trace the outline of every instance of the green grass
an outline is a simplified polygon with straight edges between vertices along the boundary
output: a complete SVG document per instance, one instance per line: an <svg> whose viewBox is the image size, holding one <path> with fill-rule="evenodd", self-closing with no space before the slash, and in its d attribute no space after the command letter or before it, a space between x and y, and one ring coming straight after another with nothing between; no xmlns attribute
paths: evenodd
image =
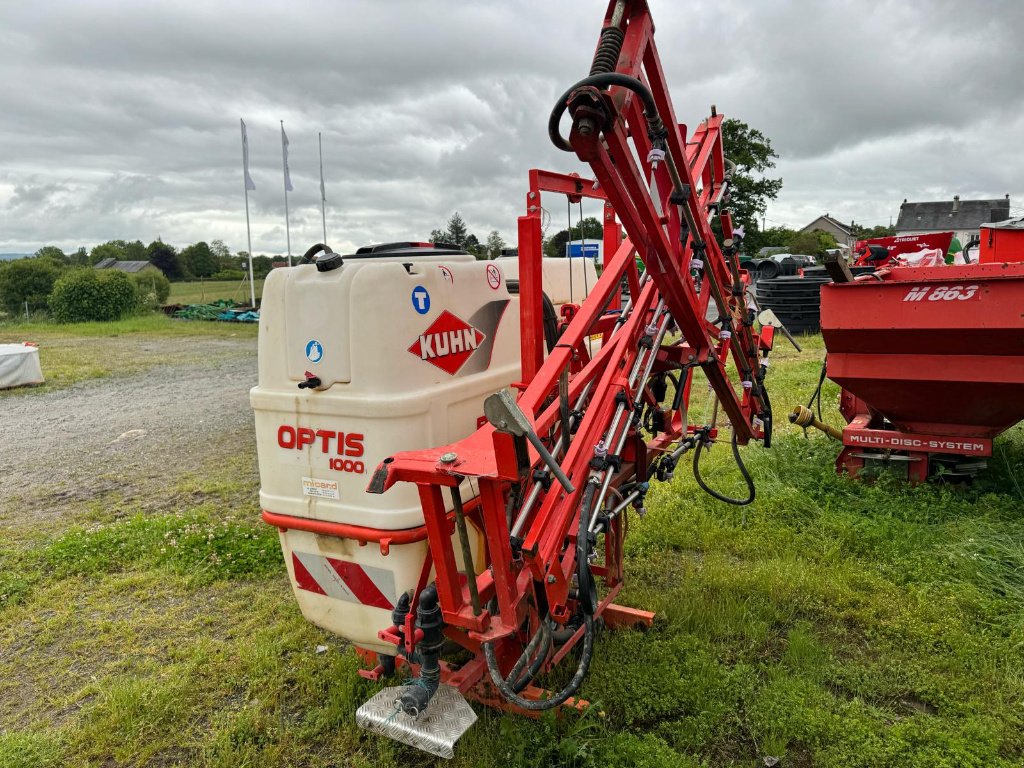
<svg viewBox="0 0 1024 768"><path fill-rule="evenodd" d="M595 704L585 715L532 720L476 707L480 719L458 745L453 762L438 761L355 728L353 711L380 687L356 676L357 661L346 645L302 620L291 594L273 531L259 523L251 435L236 441L236 456L165 481L163 509L148 512L120 506L68 508L72 526L54 534L44 531L0 550L0 689L0 765L5 766L488 766L763 766L765 756L780 757L782 766L1020 766L1024 758L1024 501L1014 480L1024 474L1024 430L1018 427L999 439L990 468L970 487L930 484L912 489L887 474L868 485L834 475L835 443L789 427L784 416L817 382L821 339L807 337L808 353L799 357L780 340L770 378L778 428L775 447L743 449L759 493L746 515L699 492L684 461L672 482L653 486L645 519L632 518L627 548L627 585L619 601L658 611L652 630L603 632L582 694ZM724 444L708 455L705 479L728 494L743 487ZM835 420L836 388L825 386L825 409Z"/></svg>
<svg viewBox="0 0 1024 768"><path fill-rule="evenodd" d="M215 281L207 280L203 281L180 282L172 283L171 290L167 303L175 304L209 303L222 299L229 299L241 304L249 304L250 294L248 282L236 281ZM258 279L254 281L257 300L261 297L264 279Z"/></svg>
<svg viewBox="0 0 1024 768"><path fill-rule="evenodd" d="M181 362L190 355L187 345L162 343L170 338L223 338L254 339L258 332L256 323L201 322L173 319L161 313L150 313L117 321L68 324L45 322L0 322L0 343L30 341L39 344L41 365L46 383L39 387L0 391L0 397L17 396L63 388L84 380L137 373L161 364Z"/></svg>

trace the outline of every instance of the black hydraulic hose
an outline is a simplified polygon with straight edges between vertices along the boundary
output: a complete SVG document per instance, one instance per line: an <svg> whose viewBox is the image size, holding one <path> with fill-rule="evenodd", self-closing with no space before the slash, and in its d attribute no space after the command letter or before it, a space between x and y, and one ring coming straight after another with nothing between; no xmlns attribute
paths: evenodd
<svg viewBox="0 0 1024 768"><path fill-rule="evenodd" d="M962 248L962 255L966 264L970 264L971 262L969 253L970 249L976 246L980 247L980 243L981 241L979 236L973 236Z"/></svg>
<svg viewBox="0 0 1024 768"><path fill-rule="evenodd" d="M644 106L644 114L648 121L650 130L656 133L664 131L664 126L658 114L656 104L650 91L640 80L620 73L610 72L588 76L576 83L559 98L549 118L548 129L549 136L556 147L568 152L574 151L571 145L560 135L559 126L561 118L567 108L568 99L575 90L588 86L600 87L607 86L618 86L627 88L638 95Z"/></svg>
<svg viewBox="0 0 1024 768"><path fill-rule="evenodd" d="M773 413L767 389L764 385L762 380L760 387L761 398L764 405L764 410L762 414L762 419L764 423L763 432L764 436L763 441L764 448L770 448L771 444L773 427Z"/></svg>
<svg viewBox="0 0 1024 768"><path fill-rule="evenodd" d="M301 258L300 263L311 263L315 255L322 252L329 254L333 253L332 249L327 245L323 243L317 243L312 246L305 252Z"/></svg>
<svg viewBox="0 0 1024 768"><path fill-rule="evenodd" d="M553 642L553 636L546 619L543 619L540 627L522 655L505 680L515 681L510 686L515 693L520 693L539 673L551 650ZM533 661L526 665L532 656ZM538 647L542 648L539 652Z"/></svg>
<svg viewBox="0 0 1024 768"><path fill-rule="evenodd" d="M523 709L534 711L545 711L559 706L576 693L588 673L593 654L595 630L593 612L583 600L583 584L578 580L578 588L583 609L584 629L583 646L577 670L567 685L549 698L538 700L525 699L510 685L501 671L492 641L482 644L488 669L493 683L505 699ZM581 508L577 539L577 554L583 553L582 563L578 562L578 574L585 570L589 573L589 506L591 499L585 491ZM591 491L595 486L588 483L587 491ZM524 660L522 656L516 666Z"/></svg>
<svg viewBox="0 0 1024 768"><path fill-rule="evenodd" d="M595 630L592 615L584 614L584 626L583 647L579 664L575 674L566 687L548 699L534 700L522 698L509 686L501 672L492 642L483 645L488 668L492 681L506 700L522 708L533 711L545 711L559 706L575 694L589 670L589 666L592 659Z"/></svg>
<svg viewBox="0 0 1024 768"><path fill-rule="evenodd" d="M549 620L545 618L512 669L506 677L505 681L514 693L520 693L532 680L539 672L547 658L553 646L555 634L550 628ZM487 607L489 612L493 614L497 612L497 600L492 598Z"/></svg>
<svg viewBox="0 0 1024 768"><path fill-rule="evenodd" d="M735 499L719 493L708 486L701 476L699 467L700 457L706 442L702 439L697 440L692 467L695 479L699 487L714 498L725 503L740 506L748 505L755 500L755 485L740 456L736 433L734 429L732 437L732 452L737 465L744 479L748 489L748 497L744 499Z"/></svg>
<svg viewBox="0 0 1024 768"><path fill-rule="evenodd" d="M807 404L807 409L813 409L817 400L817 411L819 420L823 420L821 398L821 392L826 377L827 365L827 354L823 361L819 375L819 379L816 388Z"/></svg>

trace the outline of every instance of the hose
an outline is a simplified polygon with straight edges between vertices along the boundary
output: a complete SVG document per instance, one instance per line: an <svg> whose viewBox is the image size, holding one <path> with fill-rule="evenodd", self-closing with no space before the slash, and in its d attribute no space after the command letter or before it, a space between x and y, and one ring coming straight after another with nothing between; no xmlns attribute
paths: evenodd
<svg viewBox="0 0 1024 768"><path fill-rule="evenodd" d="M701 476L699 467L700 457L706 444L703 439L697 439L692 468L695 479L699 487L714 498L722 502L738 506L745 506L751 504L755 498L755 487L752 479L740 456L736 433L733 429L732 442L732 451L734 458L748 488L748 497L744 499L735 499L719 493L708 486Z"/></svg>
<svg viewBox="0 0 1024 768"><path fill-rule="evenodd" d="M617 86L624 87L636 93L643 103L644 114L648 121L649 130L656 134L664 132L665 128L658 114L656 104L650 91L640 80L620 73L609 72L589 76L581 80L568 89L558 100L549 118L548 129L549 137L555 146L563 151L574 152L572 145L560 135L559 125L561 118L567 108L569 98L576 89L588 86L600 87L605 86Z"/></svg>
<svg viewBox="0 0 1024 768"><path fill-rule="evenodd" d="M583 646L577 670L567 685L549 698L540 700L526 699L518 695L515 684L510 685L500 669L493 642L484 643L483 648L488 669L492 682L506 700L523 709L534 711L546 711L559 706L576 693L588 673L593 654L595 631L593 610L588 610L590 601L589 595L587 603L582 601L584 626ZM578 576L585 571L591 579L589 565L589 505L592 501L595 484L588 483L581 506L577 540L578 589L582 595L583 585ZM511 672L516 671L528 656L529 645ZM543 631L543 623L538 635ZM536 634L530 645L536 640ZM583 557L578 559L582 551Z"/></svg>
<svg viewBox="0 0 1024 768"><path fill-rule="evenodd" d="M965 263L968 264L972 263L969 254L970 249L977 246L980 248L980 243L981 241L979 236L973 236L962 248L962 255Z"/></svg>
<svg viewBox="0 0 1024 768"><path fill-rule="evenodd" d="M765 369L762 367L762 379L760 383L760 393L764 408L761 417L764 424L763 431L763 444L766 449L771 447L773 427L773 413L767 389L763 383L763 373Z"/></svg>
<svg viewBox="0 0 1024 768"><path fill-rule="evenodd" d="M323 243L317 243L310 247L303 255L300 260L300 263L304 264L313 263L315 255L321 252L327 254L334 253L330 247Z"/></svg>
<svg viewBox="0 0 1024 768"><path fill-rule="evenodd" d="M520 693L533 679L539 672L552 648L553 635L546 619L541 622L540 627L507 677L505 681L514 680L511 689L516 693ZM527 663L536 652L537 654L527 667ZM537 650L543 642L543 648L538 654Z"/></svg>

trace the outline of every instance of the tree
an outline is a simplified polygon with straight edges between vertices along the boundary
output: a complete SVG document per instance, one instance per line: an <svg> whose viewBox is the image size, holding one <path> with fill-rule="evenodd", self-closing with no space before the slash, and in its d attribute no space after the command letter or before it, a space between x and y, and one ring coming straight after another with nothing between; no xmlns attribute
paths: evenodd
<svg viewBox="0 0 1024 768"><path fill-rule="evenodd" d="M210 277L218 271L218 260L209 245L204 240L183 248L179 256L184 270L196 277Z"/></svg>
<svg viewBox="0 0 1024 768"><path fill-rule="evenodd" d="M797 234L796 230L783 226L773 226L762 232L748 233L744 240L746 251L755 255L759 249L766 247L775 247L788 248L792 240Z"/></svg>
<svg viewBox="0 0 1024 768"><path fill-rule="evenodd" d="M479 241L475 234L468 234L463 244L463 248L470 253L474 255L475 258L480 259L486 258L484 247Z"/></svg>
<svg viewBox="0 0 1024 768"><path fill-rule="evenodd" d="M769 140L762 132L737 119L730 118L723 121L722 128L723 147L725 158L736 165L732 178L729 207L733 210L733 225L742 225L748 236L758 231L757 219L765 213L768 201L776 199L783 185L782 178L767 178L762 175L775 166L774 160L778 157Z"/></svg>
<svg viewBox="0 0 1024 768"><path fill-rule="evenodd" d="M546 256L556 258L566 256L566 246L571 238L569 229L563 229L553 235L544 245L544 252Z"/></svg>
<svg viewBox="0 0 1024 768"><path fill-rule="evenodd" d="M89 254L86 248L83 246L78 248L76 252L69 257L70 264L77 266L89 266Z"/></svg>
<svg viewBox="0 0 1024 768"><path fill-rule="evenodd" d="M149 260L147 248L140 240L130 241L119 239L109 241L95 246L90 253L90 261L93 265L106 258L113 258L120 261L144 261Z"/></svg>
<svg viewBox="0 0 1024 768"><path fill-rule="evenodd" d="M127 242L122 240L117 241L121 246L124 255L121 260L130 261L145 261L149 260L148 251L147 247L139 240Z"/></svg>
<svg viewBox="0 0 1024 768"><path fill-rule="evenodd" d="M49 258L26 258L8 262L0 268L0 302L7 311L13 314L23 313L27 301L30 310L45 308L50 294L63 268Z"/></svg>
<svg viewBox="0 0 1024 768"><path fill-rule="evenodd" d="M469 235L467 226L458 211L455 211L448 221L446 230L444 234L445 241L449 243L463 248Z"/></svg>
<svg viewBox="0 0 1024 768"><path fill-rule="evenodd" d="M603 236L603 226L597 217L587 217L569 229L561 230L551 237L544 245L545 256L554 257L564 257L566 253L566 246L570 241L583 240L600 240Z"/></svg>
<svg viewBox="0 0 1024 768"><path fill-rule="evenodd" d="M217 261L217 271L233 271L239 269L239 262L237 258L232 255L223 240L213 240L210 244L210 249Z"/></svg>
<svg viewBox="0 0 1024 768"><path fill-rule="evenodd" d="M166 277L171 280L180 280L187 276L180 259L174 247L156 239L147 247L145 256L152 264L161 270Z"/></svg>
<svg viewBox="0 0 1024 768"><path fill-rule="evenodd" d="M836 239L832 234L818 230L796 233L787 244L789 251L794 254L813 255L821 257L826 256L826 250L838 246Z"/></svg>
<svg viewBox="0 0 1024 768"><path fill-rule="evenodd" d="M502 249L506 248L506 243L497 230L493 230L488 235L484 249L485 254L487 259L494 259L500 256Z"/></svg>
<svg viewBox="0 0 1024 768"><path fill-rule="evenodd" d="M58 264L63 265L67 264L69 260L65 253L59 247L47 245L36 251L34 255L39 258L48 259Z"/></svg>
<svg viewBox="0 0 1024 768"><path fill-rule="evenodd" d="M895 236L896 231L894 226L886 225L878 225L868 228L853 222L852 228L855 239L860 240Z"/></svg>
<svg viewBox="0 0 1024 768"><path fill-rule="evenodd" d="M118 247L111 242L95 245L89 253L89 264L94 265L106 259L111 258L119 261L122 252Z"/></svg>
<svg viewBox="0 0 1024 768"><path fill-rule="evenodd" d="M273 267L273 258L263 255L253 256L253 273L254 279L264 278L269 274Z"/></svg>
<svg viewBox="0 0 1024 768"><path fill-rule="evenodd" d="M211 251L216 258L231 258L231 254L225 243L219 239L214 239L209 246Z"/></svg>

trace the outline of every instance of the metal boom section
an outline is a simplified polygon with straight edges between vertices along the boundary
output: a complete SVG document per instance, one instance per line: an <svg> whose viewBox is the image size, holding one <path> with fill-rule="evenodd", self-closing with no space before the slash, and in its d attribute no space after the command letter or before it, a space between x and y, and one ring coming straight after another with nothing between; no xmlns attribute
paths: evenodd
<svg viewBox="0 0 1024 768"><path fill-rule="evenodd" d="M544 693L528 683L582 643L579 677L593 652L593 620L600 615L609 626L650 622L651 614L613 605L623 579L622 547L629 510L641 513L649 480L670 478L676 462L689 449L705 447L718 435L716 424L690 424L688 403L695 370L702 369L740 444L770 436L770 412L763 382L772 329L754 330L728 209L729 171L722 150L722 117L713 111L691 136L676 120L653 36L654 26L645 0L614 0L609 5L590 76L566 92L553 112L549 129L556 144L590 165L594 179L532 170L525 214L519 220L520 302L522 381L513 386L519 398L490 398L483 408L489 422L468 438L443 447L394 455L379 465L368 490L380 493L399 481L418 485L446 637L474 653L474 659L457 670L443 667L443 680L489 703L519 710L543 709ZM543 330L541 194L604 200L605 269L584 301L564 307L561 334L549 350ZM466 521L483 531L487 547L485 567L468 579L458 566ZM412 650L416 638L411 624L380 635ZM479 497L463 502L460 490L466 478L479 489ZM567 139L559 135L559 119L567 110L572 123ZM417 593L426 587L430 558ZM718 219L722 246L711 226ZM565 694L548 701L573 701Z"/></svg>

